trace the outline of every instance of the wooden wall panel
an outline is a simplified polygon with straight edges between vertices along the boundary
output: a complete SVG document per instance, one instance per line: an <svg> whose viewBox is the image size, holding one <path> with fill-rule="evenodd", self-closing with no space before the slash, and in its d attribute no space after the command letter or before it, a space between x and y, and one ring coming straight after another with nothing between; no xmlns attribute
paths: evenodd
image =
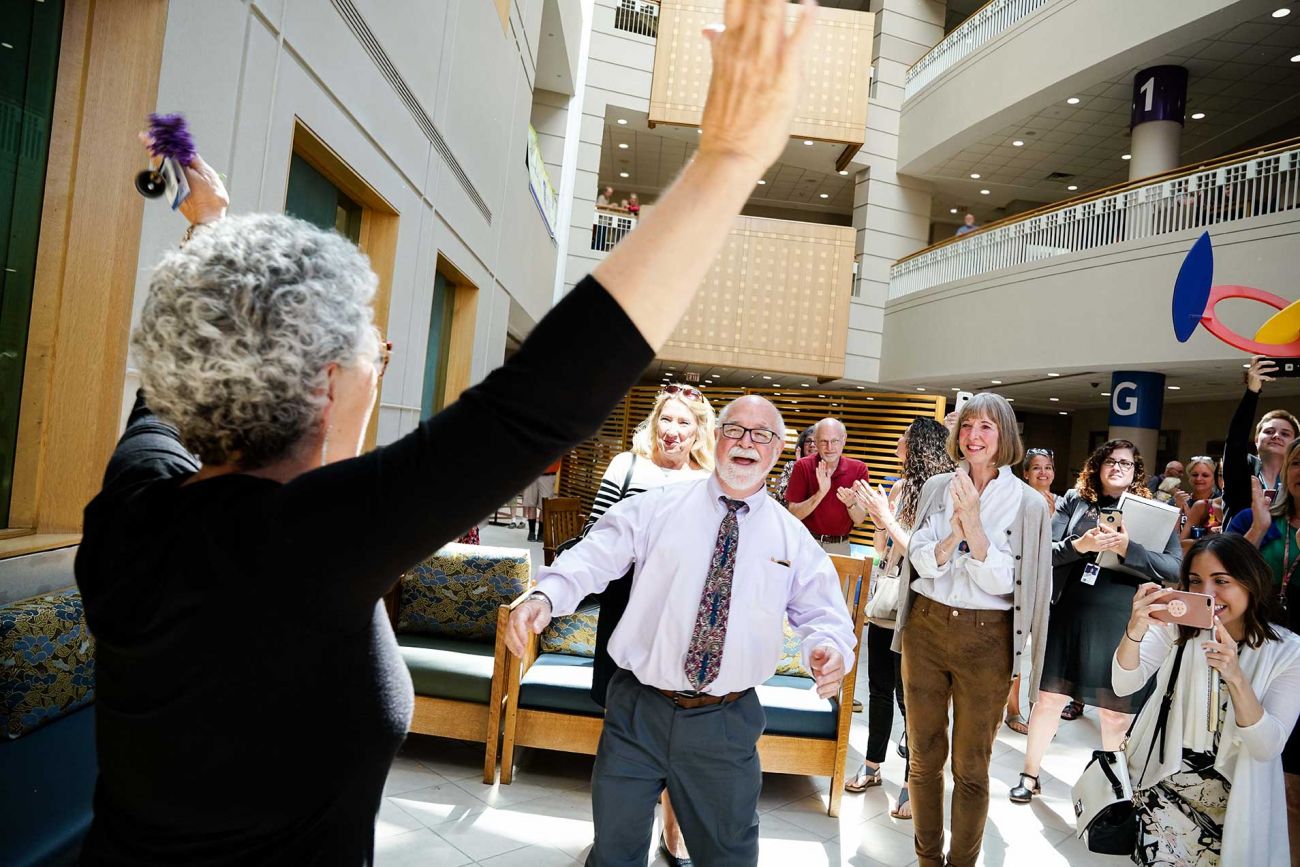
<svg viewBox="0 0 1300 867"><path fill-rule="evenodd" d="M866 393L858 391L832 391L719 388L705 388L706 395L717 412L734 398L753 393L771 400L780 410L787 426L785 449L769 476L769 485L774 485L787 461L793 458L795 441L802 430L830 415L843 421L849 434L843 454L867 462L873 483L880 483L901 473L894 451L897 440L914 418L925 417L942 421L946 411L944 397L919 394ZM580 498L584 510L589 512L605 468L615 455L630 448L632 435L639 424L648 417L659 390L656 386L635 387L605 421L596 436L574 449L564 460L558 485L558 496ZM874 528L869 520L854 531L852 541L870 545Z"/></svg>
<svg viewBox="0 0 1300 867"><path fill-rule="evenodd" d="M666 360L807 375L829 379L843 377L853 268L855 229L847 227L740 216L689 310L659 355Z"/></svg>
<svg viewBox="0 0 1300 867"><path fill-rule="evenodd" d="M80 531L83 508L98 490L105 465L118 435L128 336L138 260L143 199L133 193L134 178L145 162L136 135L155 106L168 0L68 0L65 10L57 89L21 409L11 525L31 527L44 534Z"/></svg>
<svg viewBox="0 0 1300 867"><path fill-rule="evenodd" d="M819 8L805 67L806 81L792 130L793 137L860 145L864 143L869 93L874 17L872 13L823 7ZM648 118L652 126L657 123L699 126L711 72L711 53L700 32L705 26L722 20L724 0L662 0ZM789 19L793 22L799 13L792 8Z"/></svg>

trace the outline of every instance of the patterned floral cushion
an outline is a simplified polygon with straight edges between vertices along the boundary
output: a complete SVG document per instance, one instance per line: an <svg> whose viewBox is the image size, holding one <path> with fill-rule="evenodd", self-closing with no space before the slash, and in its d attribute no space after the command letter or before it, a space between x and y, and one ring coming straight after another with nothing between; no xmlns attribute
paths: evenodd
<svg viewBox="0 0 1300 867"><path fill-rule="evenodd" d="M800 643L787 618L783 623L784 641L782 655L777 667L775 674L780 675L811 677L810 673L805 670L802 664L801 649Z"/></svg>
<svg viewBox="0 0 1300 867"><path fill-rule="evenodd" d="M599 605L593 605L578 611L571 615L554 618L539 638L539 652L560 654L594 659L597 623L599 612Z"/></svg>
<svg viewBox="0 0 1300 867"><path fill-rule="evenodd" d="M0 738L16 739L93 701L95 680L94 644L86 626L79 592L71 592L41 596L0 607Z"/></svg>
<svg viewBox="0 0 1300 867"><path fill-rule="evenodd" d="M489 641L494 639L498 605L510 602L527 588L530 578L530 556L527 550L458 544L453 543L444 547L402 576L397 632Z"/></svg>

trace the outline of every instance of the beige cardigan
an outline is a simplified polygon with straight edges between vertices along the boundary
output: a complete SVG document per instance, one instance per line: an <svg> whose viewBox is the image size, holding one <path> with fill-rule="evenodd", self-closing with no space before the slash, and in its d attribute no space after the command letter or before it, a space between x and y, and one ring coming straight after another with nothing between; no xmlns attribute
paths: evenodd
<svg viewBox="0 0 1300 867"><path fill-rule="evenodd" d="M1032 701L1037 694L1046 644L1048 618L1052 592L1051 519L1043 496L1021 480L1021 503L1016 517L1007 531L1010 549L1015 559L1013 602L1013 676L1021 671L1021 659L1028 635L1033 634L1033 660L1028 692ZM923 487L913 527L920 527L931 514L944 508L953 473L932 476ZM901 589L893 649L901 653L903 632L916 594L911 585L914 575L909 558L903 558L900 580Z"/></svg>

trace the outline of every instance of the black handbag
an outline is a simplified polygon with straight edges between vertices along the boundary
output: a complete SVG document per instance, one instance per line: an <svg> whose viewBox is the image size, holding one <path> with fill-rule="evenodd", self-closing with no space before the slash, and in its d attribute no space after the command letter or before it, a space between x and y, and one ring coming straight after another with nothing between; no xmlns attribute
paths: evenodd
<svg viewBox="0 0 1300 867"><path fill-rule="evenodd" d="M1100 854L1127 856L1135 851L1138 835L1137 794L1128 775L1126 748L1116 751L1096 750L1072 791L1074 811L1079 824L1077 836L1085 836L1088 850ZM1186 644L1179 646L1160 708L1140 780L1145 774L1158 739L1160 744L1160 756L1163 763L1168 718ZM1135 715L1125 739L1125 747L1139 716ZM1098 809L1096 799L1110 802Z"/></svg>

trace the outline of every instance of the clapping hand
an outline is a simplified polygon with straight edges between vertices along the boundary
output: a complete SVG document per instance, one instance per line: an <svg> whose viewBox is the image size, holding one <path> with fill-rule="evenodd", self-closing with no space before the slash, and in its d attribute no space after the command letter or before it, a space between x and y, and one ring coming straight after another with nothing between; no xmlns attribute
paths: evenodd
<svg viewBox="0 0 1300 867"><path fill-rule="evenodd" d="M1272 521L1271 507L1266 496L1261 482L1257 476L1252 476L1250 480L1252 521L1253 528L1261 532L1265 532Z"/></svg>
<svg viewBox="0 0 1300 867"><path fill-rule="evenodd" d="M823 461L818 461L816 468L816 476L819 494L824 497L830 490L833 471L830 465Z"/></svg>
<svg viewBox="0 0 1300 867"><path fill-rule="evenodd" d="M874 488L868 483L860 479L854 482L854 492L865 508L876 526L884 526L890 513L889 499L883 488Z"/></svg>
<svg viewBox="0 0 1300 867"><path fill-rule="evenodd" d="M838 650L824 646L816 649L810 654L809 661L819 697L823 699L829 699L838 693L845 673L843 657Z"/></svg>
<svg viewBox="0 0 1300 867"><path fill-rule="evenodd" d="M1179 508L1185 512L1188 510L1191 500L1191 494L1183 489L1178 489L1173 492L1173 497L1176 504Z"/></svg>
<svg viewBox="0 0 1300 867"><path fill-rule="evenodd" d="M848 487L840 487L836 489L836 496L846 507L851 508L862 505L861 504L853 488Z"/></svg>
<svg viewBox="0 0 1300 867"><path fill-rule="evenodd" d="M954 517L958 518L964 527L971 527L977 525L980 519L980 513L979 509L980 497L967 471L962 468L957 468L949 488L952 498L954 509Z"/></svg>

